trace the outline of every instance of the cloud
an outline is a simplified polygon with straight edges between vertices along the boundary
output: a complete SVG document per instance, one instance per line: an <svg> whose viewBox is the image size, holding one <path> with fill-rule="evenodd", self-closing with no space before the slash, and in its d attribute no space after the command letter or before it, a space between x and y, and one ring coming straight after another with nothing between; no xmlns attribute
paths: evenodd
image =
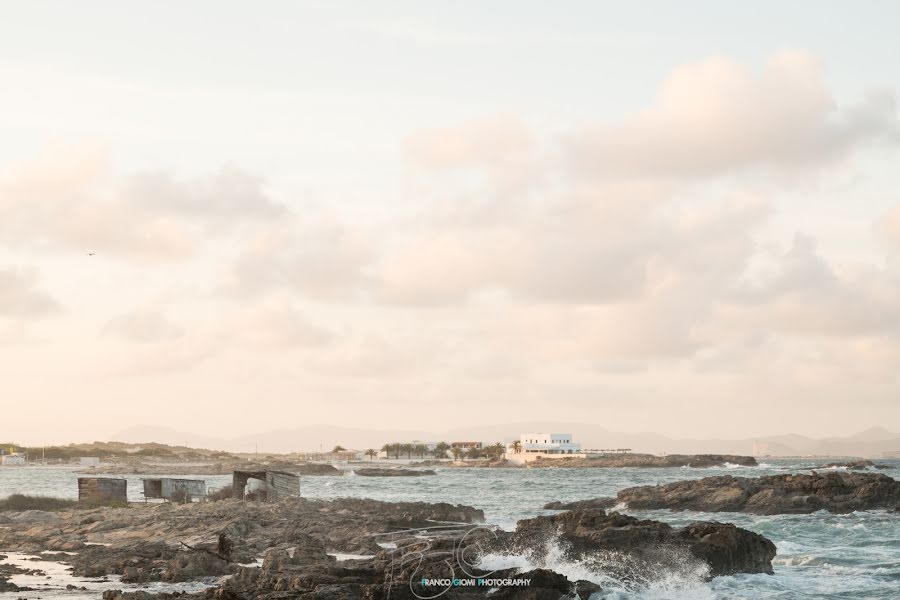
<svg viewBox="0 0 900 600"><path fill-rule="evenodd" d="M420 132L411 136L407 142L410 157L414 164L431 169L454 169L502 165L521 161L532 152L534 143L531 131L519 120L507 117L490 118L474 120L454 126Z"/></svg>
<svg viewBox="0 0 900 600"><path fill-rule="evenodd" d="M880 267L865 265L851 265L837 268L829 264L818 252L814 239L798 234L789 249L775 261L774 271L761 281L743 283L727 298L733 302L724 309L725 316L745 328L753 327L791 335L851 337L872 336L889 336L900 340L900 274Z"/></svg>
<svg viewBox="0 0 900 600"><path fill-rule="evenodd" d="M574 168L583 175L602 177L705 177L753 167L791 169L828 164L860 146L878 140L900 141L895 96L888 92L872 92L854 105L838 106L825 84L821 60L806 52L784 52L774 55L759 75L732 59L720 56L675 69L660 88L653 106L618 123L589 125L569 136L569 158Z"/></svg>
<svg viewBox="0 0 900 600"><path fill-rule="evenodd" d="M193 242L189 233L183 225L165 215L139 210L111 194L109 187L113 182L108 161L104 153L92 150L56 148L49 151L36 160L14 165L0 173L0 220L4 225L0 230L0 243L20 247L82 252L93 250L108 255L147 260L165 260L182 259L191 253Z"/></svg>
<svg viewBox="0 0 900 600"><path fill-rule="evenodd" d="M312 216L289 218L260 232L247 241L224 277L219 289L225 294L240 298L260 296L271 290L289 290L306 297L318 299L351 299L359 293L367 279L365 268L373 260L372 248L362 232L329 218Z"/></svg>
<svg viewBox="0 0 900 600"><path fill-rule="evenodd" d="M167 319L162 313L155 309L142 309L113 317L103 328L104 333L118 336L126 340L141 343L155 342L179 338L185 334L185 328Z"/></svg>
<svg viewBox="0 0 900 600"><path fill-rule="evenodd" d="M316 348L326 345L334 339L334 335L326 329L314 325L301 310L297 308L288 299L282 299L242 311L228 319L224 327L223 335L234 339L234 342L256 348L283 350L298 348Z"/></svg>
<svg viewBox="0 0 900 600"><path fill-rule="evenodd" d="M152 377L168 374L191 371L208 362L221 353L221 346L214 337L196 335L165 339L136 346L135 350L123 354L118 353L110 359L108 365L104 364L103 371L106 375L121 377Z"/></svg>
<svg viewBox="0 0 900 600"><path fill-rule="evenodd" d="M877 226L881 234L885 236L890 241L900 246L900 204L887 214L878 222Z"/></svg>
<svg viewBox="0 0 900 600"><path fill-rule="evenodd" d="M183 180L167 172L139 172L124 178L116 177L104 151L69 147L51 149L37 159L14 165L0 172L0 220L5 225L0 231L0 243L20 247L82 252L92 250L104 256L143 261L164 262L183 261L195 255L200 246L236 227L277 219L286 214L286 208L268 199L260 179L236 167L227 166L212 174Z"/></svg>
<svg viewBox="0 0 900 600"><path fill-rule="evenodd" d="M197 219L209 223L219 225L223 223L236 224L246 219L263 220L275 219L286 214L286 208L273 202L266 194L261 178L232 165L228 165L209 175L190 179L181 179L169 172L148 172L135 174L129 177L121 192L124 200L148 212Z"/></svg>
<svg viewBox="0 0 900 600"><path fill-rule="evenodd" d="M37 319L60 311L60 305L54 298L39 288L37 271L33 269L9 268L0 268L0 317L6 317L16 319Z"/></svg>
<svg viewBox="0 0 900 600"><path fill-rule="evenodd" d="M765 220L767 205L749 198L722 202L714 209L669 215L670 204L662 203L636 211L622 211L613 219L603 210L597 210L596 203L626 204L630 190L618 189L618 197L595 197L595 203L563 201L536 218L528 215L503 226L474 228L458 222L440 223L385 255L373 273L378 286L376 298L389 303L435 305L463 302L482 292L501 291L514 301L584 304L616 304L639 300L653 292L653 288L679 277L693 277L691 285L707 294L741 270L753 250L750 236ZM694 278L708 278L701 287Z"/></svg>

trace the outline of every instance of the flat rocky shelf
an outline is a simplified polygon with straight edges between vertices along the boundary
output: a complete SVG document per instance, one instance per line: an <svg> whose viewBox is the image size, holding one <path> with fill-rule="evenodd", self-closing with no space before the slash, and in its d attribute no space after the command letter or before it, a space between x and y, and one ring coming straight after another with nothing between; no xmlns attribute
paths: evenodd
<svg viewBox="0 0 900 600"><path fill-rule="evenodd" d="M753 478L722 476L677 482L665 485L632 487L619 492L616 499L632 509L664 509L715 512L726 511L759 514L773 514L810 513L822 510L838 513L877 509L896 510L900 505L900 482L882 474L849 472L840 472L778 475Z"/></svg>
<svg viewBox="0 0 900 600"><path fill-rule="evenodd" d="M650 577L690 565L693 572L709 577L735 573L769 573L776 547L763 536L728 524L702 522L679 528L596 509L586 509L520 521L514 533L480 525L484 512L468 506L414 502L391 503L357 499L319 500L291 499L269 504L230 500L188 504L133 504L128 507L73 508L56 512L35 511L7 512L0 521L0 548L15 548L21 553L41 554L42 558L68 564L77 578L119 575L123 583L204 581L213 586L205 591L177 594L184 600L216 600L301 598L307 600L357 600L383 598L414 599L413 589L424 578L446 578L448 561L459 560L464 550L467 571L474 577L529 579L529 587L474 588L453 590L452 598L532 599L585 598L601 588L593 582L572 580L552 570L553 560L544 560L549 545L558 544L573 559L596 562L600 573L606 556L625 556L623 577ZM481 555L488 554L523 554L538 568L488 571L478 567ZM172 594L107 590L103 600L168 600ZM16 591L6 580L14 573L0 573L0 587ZM417 589L418 596L432 596L441 589Z"/></svg>
<svg viewBox="0 0 900 600"><path fill-rule="evenodd" d="M689 467L705 468L712 467L722 467L728 465L737 465L751 467L759 466L756 459L751 456L707 454L691 455L680 455L676 454L661 456L646 454L623 453L595 456L584 458L558 458L536 461L537 466L553 466L579 468L666 468Z"/></svg>
<svg viewBox="0 0 900 600"><path fill-rule="evenodd" d="M414 469L378 468L364 468L360 469L355 469L354 472L356 475L370 477L412 477L436 475L435 470Z"/></svg>

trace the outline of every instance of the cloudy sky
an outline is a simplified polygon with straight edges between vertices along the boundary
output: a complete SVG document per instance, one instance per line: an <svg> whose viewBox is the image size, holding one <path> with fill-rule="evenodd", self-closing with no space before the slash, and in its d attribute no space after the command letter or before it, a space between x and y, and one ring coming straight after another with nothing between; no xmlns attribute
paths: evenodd
<svg viewBox="0 0 900 600"><path fill-rule="evenodd" d="M875 425L900 430L900 43L893 30L900 14L896 2L642 3L474 2L265 2L47 2L7 4L0 27L0 438L35 444L100 438L131 425L161 425L226 437L270 429L324 423L357 427L447 429L471 422L552 420L600 423L609 429L701 437L742 437L790 431L819 436L850 433Z"/></svg>

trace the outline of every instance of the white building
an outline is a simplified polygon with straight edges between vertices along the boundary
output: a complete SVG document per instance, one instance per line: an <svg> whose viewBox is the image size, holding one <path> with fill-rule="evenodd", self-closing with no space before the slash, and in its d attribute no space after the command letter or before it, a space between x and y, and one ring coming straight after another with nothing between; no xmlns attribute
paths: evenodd
<svg viewBox="0 0 900 600"><path fill-rule="evenodd" d="M11 454L0 456L0 464L7 466L18 466L25 465L26 463L25 455L18 453Z"/></svg>
<svg viewBox="0 0 900 600"><path fill-rule="evenodd" d="M80 457L79 465L82 467L97 467L101 465L100 457Z"/></svg>
<svg viewBox="0 0 900 600"><path fill-rule="evenodd" d="M517 443L507 445L507 450L505 457L508 461L522 463L529 462L539 459L553 459L578 457L582 458L586 456L581 450L581 444L573 442L571 434L565 433L522 433Z"/></svg>

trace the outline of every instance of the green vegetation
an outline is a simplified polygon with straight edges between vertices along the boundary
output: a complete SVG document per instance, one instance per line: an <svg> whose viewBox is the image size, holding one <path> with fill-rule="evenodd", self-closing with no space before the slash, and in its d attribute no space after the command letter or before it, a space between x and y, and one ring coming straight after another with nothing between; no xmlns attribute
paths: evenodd
<svg viewBox="0 0 900 600"><path fill-rule="evenodd" d="M46 511L62 510L77 507L78 501L51 497L37 496L30 496L19 494L14 494L6 498L0 500L0 512L9 511L41 510Z"/></svg>
<svg viewBox="0 0 900 600"><path fill-rule="evenodd" d="M451 449L451 445L446 442L440 441L442 442L437 443L434 450L434 454L435 458L446 458L447 451Z"/></svg>

